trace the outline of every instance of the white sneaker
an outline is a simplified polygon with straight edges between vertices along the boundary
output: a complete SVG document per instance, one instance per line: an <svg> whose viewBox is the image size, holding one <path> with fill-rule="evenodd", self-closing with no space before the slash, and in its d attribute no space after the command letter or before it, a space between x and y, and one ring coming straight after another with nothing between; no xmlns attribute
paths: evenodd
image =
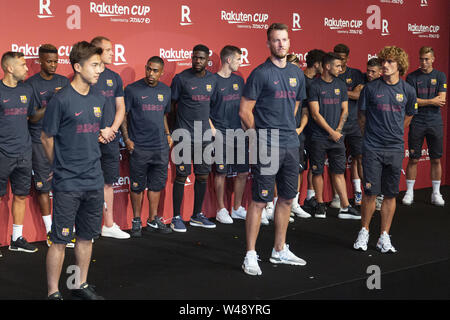
<svg viewBox="0 0 450 320"><path fill-rule="evenodd" d="M258 262L259 258L255 251L248 251L244 259L244 263L242 264L242 268L245 273L249 275L260 275L263 273L262 272L258 264Z"/></svg>
<svg viewBox="0 0 450 320"><path fill-rule="evenodd" d="M338 195L335 195L332 200L330 204L331 209L332 208L339 209L341 208L340 203L340 199Z"/></svg>
<svg viewBox="0 0 450 320"><path fill-rule="evenodd" d="M387 253L391 252L394 253L398 251L392 246L390 239L390 235L387 234L385 230L383 233L384 234L381 234L376 246L382 253Z"/></svg>
<svg viewBox="0 0 450 320"><path fill-rule="evenodd" d="M232 224L233 222L232 218L231 218L227 209L225 208L223 208L217 212L216 216L216 220L224 224Z"/></svg>
<svg viewBox="0 0 450 320"><path fill-rule="evenodd" d="M241 206L237 209L239 210L234 210L234 208L232 208L232 212L231 217L234 219L241 219L245 220L246 218L247 211Z"/></svg>
<svg viewBox="0 0 450 320"><path fill-rule="evenodd" d="M303 210L298 202L295 202L292 207L291 212L295 213L296 216L302 218L309 218L312 216L309 213Z"/></svg>
<svg viewBox="0 0 450 320"><path fill-rule="evenodd" d="M289 223L293 223L294 222L294 218L292 217L289 218Z"/></svg>
<svg viewBox="0 0 450 320"><path fill-rule="evenodd" d="M285 244L282 250L278 252L273 247L272 254L270 260L270 262L277 264L281 264L298 265L302 266L306 265L306 261L294 255L289 249L289 245Z"/></svg>
<svg viewBox="0 0 450 320"><path fill-rule="evenodd" d="M402 203L405 205L411 205L413 203L413 199L414 197L413 193L406 192L402 200Z"/></svg>
<svg viewBox="0 0 450 320"><path fill-rule="evenodd" d="M102 230L101 235L104 237L110 237L118 239L126 239L130 238L130 234L126 232L122 231L116 223L113 223L113 226L109 228L104 225L102 228Z"/></svg>
<svg viewBox="0 0 450 320"><path fill-rule="evenodd" d="M431 199L431 203L434 205L438 206L442 206L442 208L445 204L445 202L441 194L439 193L432 193Z"/></svg>
<svg viewBox="0 0 450 320"><path fill-rule="evenodd" d="M369 234L368 230L363 227L359 232L358 235L357 239L354 244L353 247L354 249L359 250L366 251L367 249L368 242L369 238Z"/></svg>
<svg viewBox="0 0 450 320"><path fill-rule="evenodd" d="M268 202L265 208L266 210L266 216L268 220L273 220L274 218L274 203L272 202Z"/></svg>
<svg viewBox="0 0 450 320"><path fill-rule="evenodd" d="M376 210L379 211L381 210L382 202L383 204L384 196L382 195L378 195L376 198Z"/></svg>
<svg viewBox="0 0 450 320"><path fill-rule="evenodd" d="M266 208L263 208L261 218L261 224L264 225L269 225L269 221L267 216L267 212Z"/></svg>

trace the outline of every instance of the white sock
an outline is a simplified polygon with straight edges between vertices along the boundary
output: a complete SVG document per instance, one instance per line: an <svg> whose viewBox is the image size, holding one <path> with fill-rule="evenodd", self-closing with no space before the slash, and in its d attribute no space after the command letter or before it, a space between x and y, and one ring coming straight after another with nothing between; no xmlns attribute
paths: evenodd
<svg viewBox="0 0 450 320"><path fill-rule="evenodd" d="M310 189L307 190L307 195L306 199L309 200L313 197L315 196L315 191L313 188L312 190Z"/></svg>
<svg viewBox="0 0 450 320"><path fill-rule="evenodd" d="M441 181L439 180L432 180L432 186L434 195L435 194L440 194L440 187Z"/></svg>
<svg viewBox="0 0 450 320"><path fill-rule="evenodd" d="M359 179L353 179L354 191L357 192L361 193L362 192L361 187L361 180Z"/></svg>
<svg viewBox="0 0 450 320"><path fill-rule="evenodd" d="M413 189L415 182L415 180L406 180L407 191L405 192L412 194L413 194Z"/></svg>
<svg viewBox="0 0 450 320"><path fill-rule="evenodd" d="M52 219L51 215L44 215L46 216L42 216L46 230L46 233L49 233L51 231Z"/></svg>
<svg viewBox="0 0 450 320"><path fill-rule="evenodd" d="M23 226L24 225L17 225L13 224L13 230L12 237L12 241L15 241L22 236Z"/></svg>
<svg viewBox="0 0 450 320"><path fill-rule="evenodd" d="M337 193L335 194L334 195L333 199L340 199L339 195Z"/></svg>

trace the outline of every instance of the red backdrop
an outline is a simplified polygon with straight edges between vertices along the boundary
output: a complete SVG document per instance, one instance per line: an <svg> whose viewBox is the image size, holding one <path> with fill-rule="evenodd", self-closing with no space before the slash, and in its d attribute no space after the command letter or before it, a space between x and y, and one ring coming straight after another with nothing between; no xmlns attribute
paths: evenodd
<svg viewBox="0 0 450 320"><path fill-rule="evenodd" d="M224 45L231 44L243 49L243 62L239 72L245 79L254 68L265 60L269 53L266 44L266 30L272 22L284 22L290 27L291 51L298 55L304 65L306 52L317 47L330 52L336 43L346 43L350 48L349 66L359 68L364 72L367 60L378 52L384 45L396 45L405 49L410 57L410 72L418 68L418 51L421 46L430 45L436 50L435 68L442 71L449 70L448 60L449 48L449 24L448 15L450 3L446 0L362 0L328 1L324 0L296 1L282 0L274 2L250 0L245 2L233 0L222 3L194 0L153 1L133 0L112 1L32 0L1 1L0 7L3 17L0 23L2 32L0 51L22 51L27 58L30 76L40 70L37 58L39 45L50 42L58 47L60 58L58 72L69 77L73 74L69 61L70 48L76 41L89 40L98 35L106 36L113 41L115 57L111 68L120 74L125 86L143 77L145 63L150 56L157 55L166 60L165 72L161 80L169 86L174 75L190 66L190 52L197 43L206 44L212 51L210 71L215 72L219 67L219 52ZM128 196L129 178L126 152L122 151L121 179L115 186L115 201L114 212L115 220L122 228L130 228L132 214ZM44 240L46 234L33 191L29 199L23 234L30 241ZM0 247L9 243L12 228L11 205L11 195L9 191L0 207ZM162 195L159 212L169 222L172 215L172 201L171 194L174 170L170 167L167 186ZM428 150L425 143L422 151L423 155L419 164L416 188L430 187ZM450 130L447 126L448 113L445 105L442 112L444 120L444 133L443 184L450 183L450 173L446 169L450 161L446 155L448 134ZM186 184L185 199L182 209L183 218L187 221L192 211L194 177L192 175ZM215 217L215 195L210 183L204 206L205 215ZM230 210L232 197L232 178L228 178L228 206ZM145 220L148 215L148 203L145 199L142 216ZM405 179L403 174L399 188L405 189ZM325 191L325 199L330 200L330 188ZM306 187L303 183L301 200L305 197ZM246 205L249 196L248 191L243 199ZM408 159L405 151L404 169Z"/></svg>

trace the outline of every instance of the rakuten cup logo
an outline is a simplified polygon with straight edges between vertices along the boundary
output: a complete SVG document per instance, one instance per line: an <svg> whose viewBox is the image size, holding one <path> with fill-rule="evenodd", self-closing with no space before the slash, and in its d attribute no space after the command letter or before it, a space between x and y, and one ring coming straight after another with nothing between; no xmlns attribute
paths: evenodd
<svg viewBox="0 0 450 320"><path fill-rule="evenodd" d="M168 61L169 62L177 62L177 65L182 66L189 66L193 65L191 60L193 51L188 49L177 49L169 48L171 49L160 48L159 51L159 57ZM209 56L211 57L213 53L212 49L209 52ZM213 61L209 61L209 66L211 66Z"/></svg>
<svg viewBox="0 0 450 320"><path fill-rule="evenodd" d="M292 22L292 31L301 31L302 29L302 28L300 24L300 18L301 20L300 14L296 13L293 13Z"/></svg>
<svg viewBox="0 0 450 320"><path fill-rule="evenodd" d="M190 17L191 10L190 12L190 7L186 5L182 5L181 8L181 18L180 25L183 26L188 26L193 24Z"/></svg>
<svg viewBox="0 0 450 320"><path fill-rule="evenodd" d="M330 17L332 18L329 18L325 17L324 20L324 26L329 28L331 30L335 30L340 34L363 34L363 30L361 29L363 25L363 21L358 19L346 20L346 19Z"/></svg>
<svg viewBox="0 0 450 320"><path fill-rule="evenodd" d="M39 0L39 13L37 16L38 18L43 19L49 18L53 18L55 17L50 9L51 1L49 0Z"/></svg>
<svg viewBox="0 0 450 320"><path fill-rule="evenodd" d="M31 45L27 43L25 44L11 44L11 51L20 52L24 54L24 59L36 59L35 63L39 64L39 48L42 44L36 45ZM58 51L58 64L70 64L69 56L72 49L72 45L62 45L57 47ZM122 65L127 64L126 60L124 56L125 52L124 46L120 44L114 44L114 65Z"/></svg>
<svg viewBox="0 0 450 320"><path fill-rule="evenodd" d="M417 35L418 38L440 38L439 31L441 26L437 25L423 25L421 24L419 25L415 23L414 24L410 23L408 23L408 31L412 33L413 35Z"/></svg>
<svg viewBox="0 0 450 320"><path fill-rule="evenodd" d="M229 24L235 24L238 28L251 29L268 29L269 25L267 23L269 19L269 13L248 13L231 11L221 10L220 13L220 17L221 21L225 21Z"/></svg>
<svg viewBox="0 0 450 320"><path fill-rule="evenodd" d="M97 14L100 18L109 17L111 22L136 23L142 24L143 23L150 24L150 14L149 16L151 10L150 6L142 5L136 5L130 6L114 4L107 4L103 2L102 3L90 2L89 5L89 12L93 14Z"/></svg>

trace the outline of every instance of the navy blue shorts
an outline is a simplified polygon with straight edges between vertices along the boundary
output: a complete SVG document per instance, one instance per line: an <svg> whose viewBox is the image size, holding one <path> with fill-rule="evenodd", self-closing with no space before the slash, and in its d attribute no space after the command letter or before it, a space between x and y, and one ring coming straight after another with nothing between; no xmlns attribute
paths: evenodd
<svg viewBox="0 0 450 320"><path fill-rule="evenodd" d="M403 151L382 151L364 150L363 148L362 163L364 175L363 180L363 185L365 194L370 195L377 195L382 194L386 197L390 198L398 196L399 190L399 185L404 155Z"/></svg>
<svg viewBox="0 0 450 320"><path fill-rule="evenodd" d="M51 180L49 180L49 176L51 172L51 166L45 154L44 148L43 148L42 144L36 143L32 143L32 173L33 181L35 189L39 192L43 192L45 193L51 191Z"/></svg>
<svg viewBox="0 0 450 320"><path fill-rule="evenodd" d="M437 125L430 124L430 125L419 124L412 121L409 128L408 139L409 158L413 159L419 159L421 156L421 152L424 140L426 139L428 148L428 152L431 159L438 159L442 157L443 153L443 127L442 123Z"/></svg>
<svg viewBox="0 0 450 320"><path fill-rule="evenodd" d="M223 143L221 153L215 146L215 154L216 160L214 165L214 169L216 173L221 174L227 174L231 171L233 173L242 173L249 172L250 165L249 164L249 147L248 138L246 138L245 142L240 146L236 138L228 143Z"/></svg>
<svg viewBox="0 0 450 320"><path fill-rule="evenodd" d="M100 144L101 152L102 153L101 158L101 165L103 173L105 184L111 185L119 180L120 174L120 160L119 139L117 138L111 142L107 144Z"/></svg>
<svg viewBox="0 0 450 320"><path fill-rule="evenodd" d="M169 148L164 148L160 150L143 150L135 147L134 151L131 154L129 159L130 177L130 188L132 192L140 193L146 189L156 192L165 188L168 173L169 153Z"/></svg>
<svg viewBox="0 0 450 320"><path fill-rule="evenodd" d="M76 226L76 236L84 240L90 240L96 238L100 235L102 223L104 198L104 193L103 189L91 191L71 192L53 192L53 213L50 240L55 243L62 244L68 244L72 239L74 226Z"/></svg>
<svg viewBox="0 0 450 320"><path fill-rule="evenodd" d="M349 154L354 158L362 154L362 137L360 128L358 125L354 126L345 129L343 133L345 138L344 137L345 146L346 144L346 149L349 150Z"/></svg>
<svg viewBox="0 0 450 320"><path fill-rule="evenodd" d="M298 181L298 173L299 153L297 147L293 148L281 147L279 149L278 166L267 175L267 169L274 163L262 164L258 158L258 163L252 166L253 181L252 184L252 199L257 202L269 202L273 200L275 183L276 183L279 197L286 199L293 199L297 195Z"/></svg>
<svg viewBox="0 0 450 320"><path fill-rule="evenodd" d="M346 158L345 151L344 138L342 137L338 142L334 142L330 140L322 140L312 141L309 147L310 155L310 163L313 175L319 175L323 174L325 161L325 157L328 157L330 171L336 174L344 174L346 166Z"/></svg>
<svg viewBox="0 0 450 320"><path fill-rule="evenodd" d="M5 156L1 151L0 154L0 197L4 196L7 190L8 178L11 183L11 189L13 194L19 196L25 196L29 195L31 186L32 158L32 153L30 149L29 151L22 155L18 157L9 157Z"/></svg>
<svg viewBox="0 0 450 320"><path fill-rule="evenodd" d="M193 161L194 173L196 175L208 175L211 170L211 164L208 164L204 161L203 156L205 149L207 145L201 145L201 154L197 154L195 158L194 152L200 153L200 147L199 150L194 150L194 144L191 144L191 150L190 161L184 161L184 159L181 160L179 164L175 163L176 169L176 175L180 177L188 177L191 173L191 166ZM184 153L182 149L178 155L182 158ZM174 147L175 148L178 144L175 144Z"/></svg>

